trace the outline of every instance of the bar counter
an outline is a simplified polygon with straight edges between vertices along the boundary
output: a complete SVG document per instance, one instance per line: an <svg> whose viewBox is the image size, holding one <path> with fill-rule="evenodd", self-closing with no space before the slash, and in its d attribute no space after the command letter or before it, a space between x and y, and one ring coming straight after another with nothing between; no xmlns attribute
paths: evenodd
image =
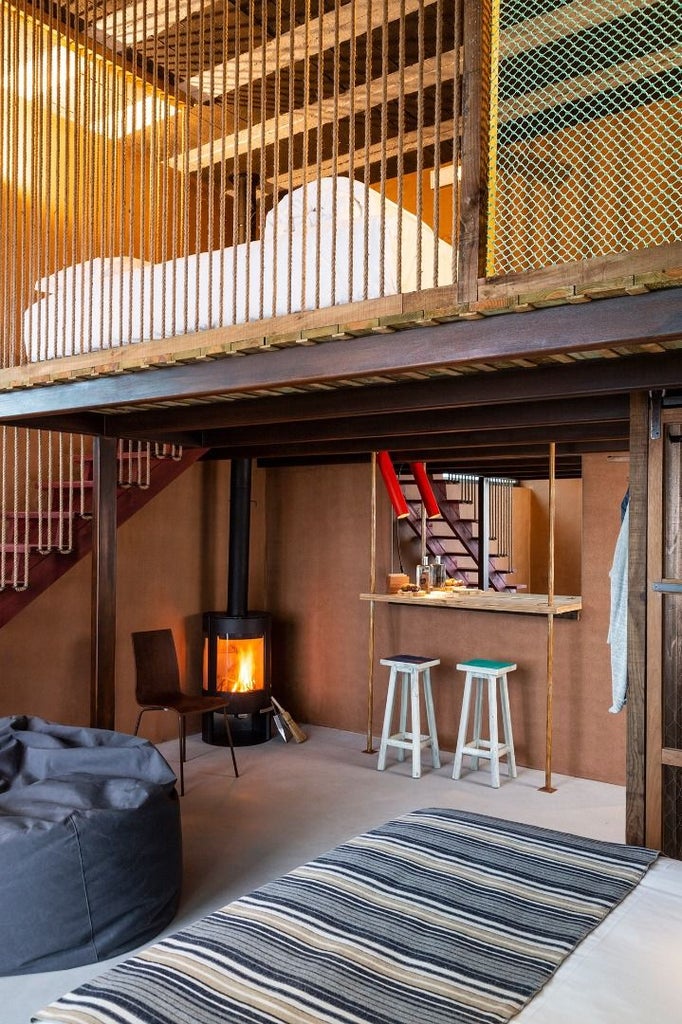
<svg viewBox="0 0 682 1024"><path fill-rule="evenodd" d="M548 602L547 594L538 594L485 591L468 588L459 588L452 591L435 591L418 594L389 593L360 594L360 600L382 603L481 611L539 615L550 615L577 618L582 608L582 600L580 596L555 595L551 606Z"/></svg>

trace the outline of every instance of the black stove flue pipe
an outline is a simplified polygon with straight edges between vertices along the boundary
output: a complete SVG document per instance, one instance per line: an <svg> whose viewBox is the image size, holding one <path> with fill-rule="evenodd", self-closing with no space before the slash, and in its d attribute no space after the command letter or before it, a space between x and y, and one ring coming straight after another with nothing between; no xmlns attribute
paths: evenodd
<svg viewBox="0 0 682 1024"><path fill-rule="evenodd" d="M230 489L230 517L229 536L227 614L231 616L243 616L247 614L248 603L251 491L252 463L250 459L232 459L231 464Z"/></svg>

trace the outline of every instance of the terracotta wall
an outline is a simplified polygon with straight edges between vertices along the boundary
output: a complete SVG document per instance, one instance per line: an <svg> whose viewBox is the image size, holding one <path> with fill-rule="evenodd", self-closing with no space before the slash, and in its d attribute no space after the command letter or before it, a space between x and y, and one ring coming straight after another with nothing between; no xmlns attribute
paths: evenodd
<svg viewBox="0 0 682 1024"><path fill-rule="evenodd" d="M365 466L270 470L268 474L268 602L277 624L276 690L301 720L364 733L367 721L369 605L357 597L369 589L370 512L370 470ZM626 467L601 455L586 458L583 491L582 575L584 607L580 620L555 620L554 771L624 785L625 773L625 715L610 715L609 649L606 643L610 599L608 572L619 525L619 507L626 483ZM453 667L462 657L512 658L519 664L511 688L512 710L519 763L544 768L545 746L546 619L542 617L377 605L374 668L375 693L374 734L378 733L386 690L386 670L379 665L379 658L401 651L433 655L442 659L434 677L441 744L449 751L454 747L463 683ZM377 580L380 588L390 566L391 528L388 502L380 490L377 541Z"/></svg>

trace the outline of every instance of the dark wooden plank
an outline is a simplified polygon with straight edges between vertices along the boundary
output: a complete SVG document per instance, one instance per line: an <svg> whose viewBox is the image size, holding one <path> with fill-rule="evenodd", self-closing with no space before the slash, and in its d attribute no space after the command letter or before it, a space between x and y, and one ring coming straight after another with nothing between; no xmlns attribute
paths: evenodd
<svg viewBox="0 0 682 1024"><path fill-rule="evenodd" d="M115 650L116 628L116 552L117 444L114 439L96 438L93 445L93 525L91 627L91 725L98 728L115 729Z"/></svg>
<svg viewBox="0 0 682 1024"><path fill-rule="evenodd" d="M628 664L626 798L626 842L640 846L645 842L646 722L646 639L647 561L648 397L646 392L638 391L631 395L629 486L630 494L629 529Z"/></svg>
<svg viewBox="0 0 682 1024"><path fill-rule="evenodd" d="M457 293L458 302L475 302L478 297L478 281L485 275L485 265L487 174L488 107L486 86L489 80L490 46L483 29L490 24L490 7L489 0L476 3L463 3L463 39L462 106L461 178L459 192L459 223Z"/></svg>
<svg viewBox="0 0 682 1024"><path fill-rule="evenodd" d="M682 340L682 293L675 288L631 297L605 299L584 304L552 307L527 313L417 328L392 334L366 336L261 354L148 370L129 375L92 379L0 393L0 422L30 425L31 418L56 413L212 395L371 377L378 374L453 367L503 359L617 347L639 343L662 343ZM682 354L674 352L678 369L673 387L682 385ZM652 373L658 356L651 355ZM628 360L610 360L614 365ZM593 360L589 371L595 372Z"/></svg>

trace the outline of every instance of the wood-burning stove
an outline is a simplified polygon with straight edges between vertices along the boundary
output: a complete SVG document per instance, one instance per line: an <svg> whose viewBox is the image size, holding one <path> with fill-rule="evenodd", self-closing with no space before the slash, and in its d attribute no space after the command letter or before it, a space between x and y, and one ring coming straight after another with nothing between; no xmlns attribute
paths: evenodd
<svg viewBox="0 0 682 1024"><path fill-rule="evenodd" d="M270 615L261 611L238 616L220 612L208 612L203 614L204 656L204 693L227 698L233 739L236 746L262 742L270 738L270 715L262 712L270 706L270 646L271 628ZM205 742L216 744L227 743L222 715L208 714L203 716L202 737Z"/></svg>
<svg viewBox="0 0 682 1024"><path fill-rule="evenodd" d="M247 459L234 459L231 465L228 582L227 612L208 612L203 615L204 653L204 693L228 698L228 712L232 717L231 730L235 746L262 742L270 738L270 714L264 712L270 706L270 617L266 612L247 612L249 561L251 472L251 461ZM202 737L205 742L215 744L227 743L222 715L206 714L202 721Z"/></svg>

